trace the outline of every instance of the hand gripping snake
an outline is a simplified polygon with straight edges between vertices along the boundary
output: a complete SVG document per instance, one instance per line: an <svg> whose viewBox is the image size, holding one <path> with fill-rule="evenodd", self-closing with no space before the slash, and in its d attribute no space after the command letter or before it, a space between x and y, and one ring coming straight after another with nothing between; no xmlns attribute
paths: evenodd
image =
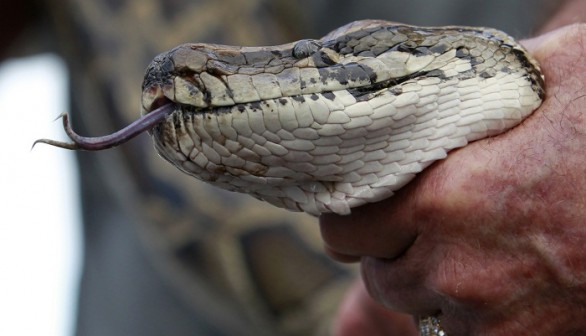
<svg viewBox="0 0 586 336"><path fill-rule="evenodd" d="M223 188L248 194L287 209L317 215L328 212L347 214L355 207L387 198L435 161L445 158L449 150L464 146L472 141L499 134L517 125L541 104L544 94L544 80L537 63L513 38L498 30L468 27L418 27L382 21L356 21L338 29L318 40L302 40L284 45L267 47L240 47L198 43L181 45L156 57L148 67L142 87L142 117L124 129L108 136L95 138L82 137L72 130L65 114L62 122L73 144L44 139L37 141L72 149L96 150L114 146L148 129L160 155L185 173Z"/></svg>

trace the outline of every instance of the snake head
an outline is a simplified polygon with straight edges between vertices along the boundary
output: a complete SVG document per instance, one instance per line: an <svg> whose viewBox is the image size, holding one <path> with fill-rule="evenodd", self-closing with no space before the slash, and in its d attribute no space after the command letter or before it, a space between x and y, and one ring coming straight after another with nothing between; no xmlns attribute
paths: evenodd
<svg viewBox="0 0 586 336"><path fill-rule="evenodd" d="M503 132L519 123L539 105L543 96L543 81L537 66L515 41L503 33L491 29L462 27L423 28L378 21L362 21L347 25L318 40L304 40L273 47L237 47L212 44L184 44L156 57L148 69L143 86L142 114L148 115L162 106L173 106L173 112L152 130L155 147L160 155L186 174L226 189L249 194L283 208L318 215L325 212L347 214L354 207L388 197L434 161L445 158L449 150L463 146L472 141Z"/></svg>

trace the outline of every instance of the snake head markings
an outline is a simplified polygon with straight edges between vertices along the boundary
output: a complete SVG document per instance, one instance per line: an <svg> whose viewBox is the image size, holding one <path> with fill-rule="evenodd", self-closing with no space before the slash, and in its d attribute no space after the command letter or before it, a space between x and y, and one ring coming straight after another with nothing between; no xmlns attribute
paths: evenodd
<svg viewBox="0 0 586 336"><path fill-rule="evenodd" d="M156 57L147 69L142 87L142 117L124 129L105 137L91 138L79 136L70 127L65 114L63 120L72 144L43 139L38 141L66 148L95 150L115 146L146 130L152 135L156 149L160 155L185 173L228 190L242 192L284 208L316 215L326 212L349 214L351 208L388 197L434 161L445 158L449 150L464 146L471 141L501 133L518 124L540 105L544 95L544 80L537 64L516 41L495 29L466 27L417 27L381 21L357 21L340 28L318 40L308 39L278 46L262 47L242 47L198 43L181 45Z"/></svg>

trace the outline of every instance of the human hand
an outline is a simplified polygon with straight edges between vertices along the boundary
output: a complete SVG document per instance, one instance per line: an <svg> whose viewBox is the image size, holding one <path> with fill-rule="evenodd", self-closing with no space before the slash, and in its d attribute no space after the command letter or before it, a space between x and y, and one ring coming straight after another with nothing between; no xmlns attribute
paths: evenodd
<svg viewBox="0 0 586 336"><path fill-rule="evenodd" d="M418 316L436 315L440 318L442 327L449 335L567 335L584 333L586 329L586 176L586 24L565 27L525 43L542 67L547 82L547 96L542 106L521 125L502 135L473 143L450 154L447 159L431 166L403 189L387 200L357 208L349 216L321 215L320 224L327 251L335 258L345 261L361 261L363 280L371 296L386 307ZM369 323L359 323L361 319L373 320L373 314L383 314L380 310L365 314L363 310L370 305L364 291L358 287L351 299L357 303L354 310L347 307L341 311L339 326L352 322L355 328ZM337 335L345 335L344 328L337 327Z"/></svg>

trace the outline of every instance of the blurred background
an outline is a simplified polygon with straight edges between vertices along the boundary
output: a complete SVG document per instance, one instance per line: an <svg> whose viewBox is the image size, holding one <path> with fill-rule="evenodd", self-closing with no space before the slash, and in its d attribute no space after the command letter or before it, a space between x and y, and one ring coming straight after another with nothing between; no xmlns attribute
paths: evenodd
<svg viewBox="0 0 586 336"><path fill-rule="evenodd" d="M530 36L554 8L556 1L512 0L443 0L381 1L315 0L311 1L259 0L130 0L108 1L65 0L5 1L0 6L0 114L2 118L0 180L0 335L324 335L345 291L356 277L356 267L337 264L323 255L316 220L305 215L288 213L244 196L217 190L184 175L157 157L146 134L118 148L99 153L73 152L42 145L29 149L36 138L65 139L60 123L52 120L65 110L72 114L74 128L84 135L104 135L125 126L138 116L143 71L155 55L183 42L211 42L240 45L273 45L305 38L317 38L344 24L359 19L383 19L419 25L465 25L497 27L519 38Z"/></svg>
<svg viewBox="0 0 586 336"><path fill-rule="evenodd" d="M81 232L76 165L73 154L66 151L55 151L44 148L31 149L31 145L40 136L63 137L60 124L50 121L68 108L67 97L67 69L62 59L50 53L5 61L0 67L0 110L6 127L0 134L1 151L3 155L0 182L2 189L0 196L2 219L0 223L0 316L4 317L0 323L0 335L71 335L74 323L81 257Z"/></svg>

